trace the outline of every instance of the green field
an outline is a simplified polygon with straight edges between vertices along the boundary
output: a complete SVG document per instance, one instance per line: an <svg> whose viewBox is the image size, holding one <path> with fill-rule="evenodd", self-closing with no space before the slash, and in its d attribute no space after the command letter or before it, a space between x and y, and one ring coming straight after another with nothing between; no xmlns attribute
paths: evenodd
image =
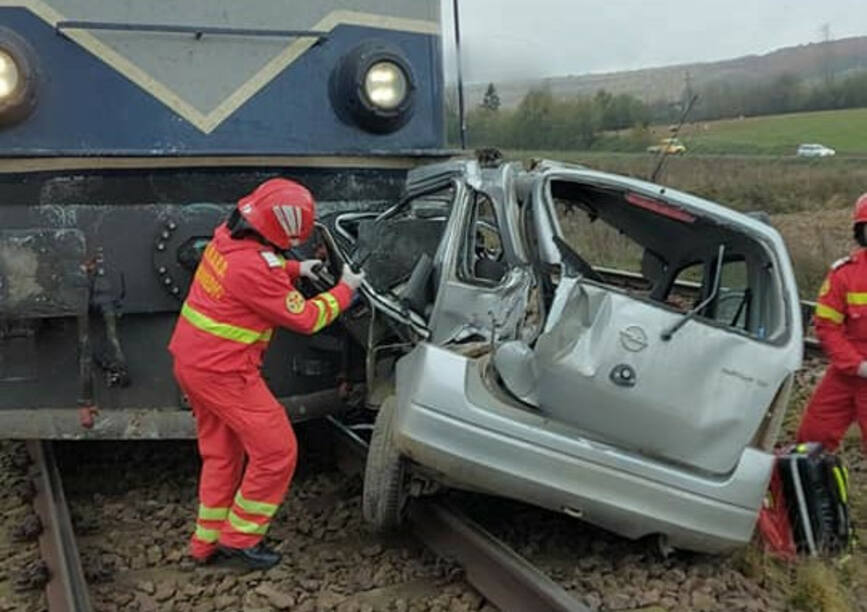
<svg viewBox="0 0 867 612"><path fill-rule="evenodd" d="M705 122L689 123L682 128L680 135L688 149L688 154L751 154L794 155L797 146L802 143L820 143L836 150L838 154L867 155L867 108L817 112ZM661 134L661 128L655 128L656 133Z"/></svg>

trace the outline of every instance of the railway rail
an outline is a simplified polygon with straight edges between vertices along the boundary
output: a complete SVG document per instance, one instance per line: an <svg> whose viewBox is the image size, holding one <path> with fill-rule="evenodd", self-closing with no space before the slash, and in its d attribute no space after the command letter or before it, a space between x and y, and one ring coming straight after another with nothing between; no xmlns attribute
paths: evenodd
<svg viewBox="0 0 867 612"><path fill-rule="evenodd" d="M472 585L490 602L502 610L531 610L541 612L589 612L589 609L520 555L454 507L431 499L417 499L412 501L408 510L408 520L414 534L429 548L441 556L455 561L464 568L467 581ZM341 467L350 473L363 473L367 443L351 429L332 417L326 417L334 428Z"/></svg>
<svg viewBox="0 0 867 612"><path fill-rule="evenodd" d="M466 578L487 600L502 610L536 610L542 612L585 612L589 610L559 585L497 538L452 506L432 500L417 500L410 506L408 518L412 531L424 545L440 556L454 561L464 569ZM34 504L42 525L39 544L42 557L49 572L49 580L45 588L49 612L89 612L93 610L58 467L50 441L28 441L27 448L38 471ZM337 435L342 466L349 473L363 473L367 443L353 431L332 417L327 417Z"/></svg>
<svg viewBox="0 0 867 612"><path fill-rule="evenodd" d="M35 483L36 495L33 502L41 523L39 545L42 558L49 572L49 579L45 588L49 612L89 612L93 610L61 479L61 475L56 463L52 443L44 440L35 440L27 442L27 449L38 471Z"/></svg>

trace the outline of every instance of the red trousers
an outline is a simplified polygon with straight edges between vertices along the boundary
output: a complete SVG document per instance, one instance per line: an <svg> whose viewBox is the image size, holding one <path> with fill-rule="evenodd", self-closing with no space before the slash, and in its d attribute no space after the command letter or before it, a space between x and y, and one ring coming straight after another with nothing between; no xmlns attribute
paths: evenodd
<svg viewBox="0 0 867 612"><path fill-rule="evenodd" d="M190 400L197 424L198 446L202 461L199 489L199 509L196 529L191 539L190 550L193 557L203 560L213 553L218 543L235 548L245 548L256 545L265 534L272 518L286 493L296 465L298 445L284 408L276 400L257 371L250 373L215 373L176 365L173 372L181 388ZM248 461L244 470L245 454Z"/></svg>
<svg viewBox="0 0 867 612"><path fill-rule="evenodd" d="M862 446L867 451L867 380L856 376L844 374L834 367L829 367L808 404L797 434L797 442L819 441L829 450L835 450L848 429L855 421L859 424L862 436Z"/></svg>

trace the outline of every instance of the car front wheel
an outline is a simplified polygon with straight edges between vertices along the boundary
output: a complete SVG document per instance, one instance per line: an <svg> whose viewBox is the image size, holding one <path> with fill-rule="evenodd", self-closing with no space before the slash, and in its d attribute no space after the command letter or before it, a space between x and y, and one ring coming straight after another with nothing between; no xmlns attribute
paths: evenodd
<svg viewBox="0 0 867 612"><path fill-rule="evenodd" d="M401 523L407 496L405 481L405 462L394 444L392 432L396 400L395 396L389 396L381 405L375 423L367 455L363 492L363 516L377 531L384 532L396 529Z"/></svg>

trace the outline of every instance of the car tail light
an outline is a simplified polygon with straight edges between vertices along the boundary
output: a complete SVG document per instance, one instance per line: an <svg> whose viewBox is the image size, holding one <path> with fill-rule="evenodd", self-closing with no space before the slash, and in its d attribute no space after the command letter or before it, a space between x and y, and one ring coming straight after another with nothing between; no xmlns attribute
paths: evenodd
<svg viewBox="0 0 867 612"><path fill-rule="evenodd" d="M625 197L626 201L633 205L643 208L673 219L684 222L692 223L696 220L695 216L683 210L668 203L634 193L627 193Z"/></svg>

